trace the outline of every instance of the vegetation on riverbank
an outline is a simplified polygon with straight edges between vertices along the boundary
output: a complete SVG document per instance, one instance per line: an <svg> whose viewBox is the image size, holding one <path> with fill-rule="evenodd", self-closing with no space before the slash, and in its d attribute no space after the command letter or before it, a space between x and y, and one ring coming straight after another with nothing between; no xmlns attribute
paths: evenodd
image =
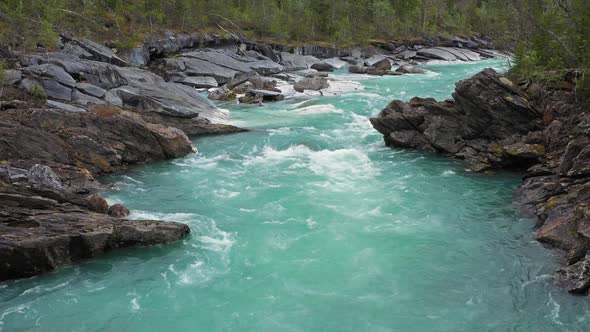
<svg viewBox="0 0 590 332"><path fill-rule="evenodd" d="M590 60L590 2L582 0L407 0L400 1L386 0L178 0L171 1L152 0L5 0L0 2L0 45L9 49L31 50L39 46L52 48L60 32L67 31L79 36L86 36L101 41L110 41L113 47L128 48L140 44L144 39L167 30L190 33L219 32L239 32L249 37L275 43L292 44L310 43L346 47L368 44L371 40L420 39L450 38L456 36L486 35L492 37L495 47L513 49L516 55L513 73L519 78L537 80L559 80L573 68L580 69L581 81Z"/></svg>

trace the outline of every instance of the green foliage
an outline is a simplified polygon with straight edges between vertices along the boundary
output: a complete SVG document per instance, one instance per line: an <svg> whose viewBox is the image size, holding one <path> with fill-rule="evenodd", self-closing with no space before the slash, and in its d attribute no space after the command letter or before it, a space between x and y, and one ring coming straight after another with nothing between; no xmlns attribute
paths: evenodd
<svg viewBox="0 0 590 332"><path fill-rule="evenodd" d="M47 97L44 89L38 85L34 85L31 91L30 92L31 97L33 97L33 99L39 100L43 100L47 99Z"/></svg>
<svg viewBox="0 0 590 332"><path fill-rule="evenodd" d="M492 36L495 47L516 49L514 73L525 78L541 77L545 71L571 68L588 68L590 56L590 1L586 0L327 0L65 0L0 0L0 45L13 50L31 50L39 45L51 49L55 44L59 33L66 31L82 37L90 37L99 40L113 40L119 48L129 48L140 44L144 38L169 30L188 33L226 30L277 42L298 44L313 43L341 46L364 45L370 40L386 41L401 38L469 37L474 34Z"/></svg>
<svg viewBox="0 0 590 332"><path fill-rule="evenodd" d="M551 82L559 82L563 80L565 74L576 68L583 72L588 70L590 58L589 41L590 37L590 2L577 0L538 0L519 3L513 7L518 17L522 19L518 46L515 55L515 64L511 73L523 79ZM582 88L586 84L583 78L577 83Z"/></svg>
<svg viewBox="0 0 590 332"><path fill-rule="evenodd" d="M6 65L4 63L0 62L0 84L4 84L3 82L5 81L6 77Z"/></svg>
<svg viewBox="0 0 590 332"><path fill-rule="evenodd" d="M98 38L102 36L117 39L128 39L123 44L136 39L128 37L157 32L167 29L188 32L197 30L222 27L254 36L274 38L281 41L301 42L310 41L324 41L330 43L352 43L365 44L369 38L386 40L402 36L431 37L441 33L450 36L456 34L470 35L472 31L481 32L480 21L490 22L473 16L488 15L487 9L491 2L503 2L499 0L462 0L460 5L448 0L227 0L71 0L0 0L0 42L16 47L31 48L38 44L52 47L59 32L67 31L79 35ZM486 30L495 28L487 25Z"/></svg>

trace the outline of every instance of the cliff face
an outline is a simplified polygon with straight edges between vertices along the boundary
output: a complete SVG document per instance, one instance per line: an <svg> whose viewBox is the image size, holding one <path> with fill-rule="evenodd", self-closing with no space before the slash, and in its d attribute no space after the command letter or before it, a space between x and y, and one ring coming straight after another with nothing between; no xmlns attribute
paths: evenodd
<svg viewBox="0 0 590 332"><path fill-rule="evenodd" d="M556 273L556 282L573 293L587 293L590 288L590 182L590 114L576 103L571 81L569 85L541 92L533 83L522 88L491 69L487 69L468 79L458 82L452 99L441 102L430 99L415 98L406 103L398 100L392 102L376 117L371 119L374 128L383 134L386 144L392 147L418 149L438 153L466 161L468 170L478 172L505 168L523 170L525 174L517 196L518 201L528 210L538 217L536 236L538 240L565 251L567 260L566 266Z"/></svg>

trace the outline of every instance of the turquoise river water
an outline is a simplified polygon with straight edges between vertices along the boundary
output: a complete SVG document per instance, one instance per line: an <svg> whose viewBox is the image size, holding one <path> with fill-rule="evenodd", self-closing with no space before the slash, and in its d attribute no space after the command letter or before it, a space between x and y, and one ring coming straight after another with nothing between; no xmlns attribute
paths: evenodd
<svg viewBox="0 0 590 332"><path fill-rule="evenodd" d="M338 73L334 76L347 92L323 97L300 95L279 103L257 106L219 105L229 110L232 123L255 130L246 133L194 139L199 152L182 159L135 167L125 174L103 179L115 187L105 194L111 203L122 202L132 209L132 218L174 220L190 224L193 235L174 245L122 250L36 278L0 283L0 331L590 331L590 304L586 298L571 296L552 286L550 274L557 266L556 254L532 240L534 221L521 214L511 202L520 177L513 174L481 175L465 173L460 162L416 152L387 149L380 134L373 130L368 120L393 99L408 99L416 95L441 99L449 97L456 82L490 66L502 69L501 60L475 63L428 65L428 74L373 78Z"/></svg>

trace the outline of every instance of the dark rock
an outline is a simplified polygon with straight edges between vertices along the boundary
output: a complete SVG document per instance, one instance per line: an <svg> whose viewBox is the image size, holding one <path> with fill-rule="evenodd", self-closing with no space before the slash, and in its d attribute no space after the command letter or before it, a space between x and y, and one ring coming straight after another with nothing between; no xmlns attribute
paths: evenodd
<svg viewBox="0 0 590 332"><path fill-rule="evenodd" d="M363 61L358 58L354 57L347 56L349 57L340 57L340 61L341 60L345 62L346 62L351 65L361 65L361 67L364 63Z"/></svg>
<svg viewBox="0 0 590 332"><path fill-rule="evenodd" d="M491 69L487 69L469 79L457 83L453 103L445 102L438 103L432 99L413 98L409 103L394 101L375 118L371 119L373 126L383 134L387 144L407 148L412 148L438 152L450 155L461 155L467 159L472 159L474 164L492 164L493 161L488 160L488 145L498 140L518 134L523 135L530 131L538 129L540 125L539 115L529 104L520 92L506 84L496 72ZM483 139L483 144L473 145L474 138ZM475 153L465 153L467 146ZM479 154L478 158L472 157Z"/></svg>
<svg viewBox="0 0 590 332"><path fill-rule="evenodd" d="M101 196L97 194L93 194L85 198L87 202L87 206L89 210L99 213L103 214L107 214L108 213L108 209L109 207L107 201Z"/></svg>
<svg viewBox="0 0 590 332"><path fill-rule="evenodd" d="M330 58L326 59L323 59L323 63L324 62L331 65L333 68L338 69L348 65L348 63L338 58Z"/></svg>
<svg viewBox="0 0 590 332"><path fill-rule="evenodd" d="M72 101L72 89L61 84L54 80L44 79L41 83L45 91L46 96L49 98L67 101Z"/></svg>
<svg viewBox="0 0 590 332"><path fill-rule="evenodd" d="M83 53L80 58L84 58L112 64L119 66L128 66L127 62L115 55L112 50L105 46L88 39L80 41L72 39L66 41L78 46L91 55L91 57L86 57Z"/></svg>
<svg viewBox="0 0 590 332"><path fill-rule="evenodd" d="M368 70L368 68L363 66L354 65L350 65L348 69L348 70L350 73L361 74L366 74Z"/></svg>
<svg viewBox="0 0 590 332"><path fill-rule="evenodd" d="M152 82L143 82L142 84L134 83L134 86L125 86L111 91L115 92L121 99L124 106L136 107L147 111L185 118L191 118L199 116L211 119L216 119L224 117L223 113L193 88L181 84L162 82L150 83Z"/></svg>
<svg viewBox="0 0 590 332"><path fill-rule="evenodd" d="M4 208L24 208L43 209L52 208L59 203L55 200L43 197L37 196L15 194L0 192L0 202ZM2 239L2 235L9 233L0 233L0 239ZM2 248L0 244L0 253ZM2 225L0 222L0 228Z"/></svg>
<svg viewBox="0 0 590 332"><path fill-rule="evenodd" d="M242 73L237 75L230 80L226 85L228 89L232 89L241 84L247 81L249 81L258 76L253 72L249 72L247 73Z"/></svg>
<svg viewBox="0 0 590 332"><path fill-rule="evenodd" d="M257 103L265 101L270 102L279 101L284 100L285 97L280 92L265 90L249 90L244 97L240 98L240 103Z"/></svg>
<svg viewBox="0 0 590 332"><path fill-rule="evenodd" d="M55 163L87 168L93 174L111 173L130 164L171 158L185 155L193 151L193 146L186 135L178 131L167 132L149 125L137 114L101 106L97 106L88 112L68 112L49 110L38 112L26 110L12 110L2 112L4 127L0 134L0 160L43 160L43 164L49 165Z"/></svg>
<svg viewBox="0 0 590 332"><path fill-rule="evenodd" d="M587 136L582 138L574 139L569 142L561 159L559 171L560 175L572 177L582 177L590 175L590 140Z"/></svg>
<svg viewBox="0 0 590 332"><path fill-rule="evenodd" d="M370 68L372 67L377 69L380 70L387 70L385 71L391 70L392 67L391 62L388 58L383 57L381 60L375 61L369 62L371 61L366 61Z"/></svg>
<svg viewBox="0 0 590 332"><path fill-rule="evenodd" d="M334 67L331 65L327 63L323 62L319 63L316 63L311 66L311 69L314 69L320 72L332 72L334 71Z"/></svg>
<svg viewBox="0 0 590 332"><path fill-rule="evenodd" d="M30 184L37 187L45 189L61 190L63 187L62 183L58 176L55 174L51 168L45 165L36 164L30 168L27 173L27 178Z"/></svg>
<svg viewBox="0 0 590 332"><path fill-rule="evenodd" d="M406 74L421 74L425 73L425 71L421 69L419 69L411 65L403 65L396 69L396 72Z"/></svg>
<svg viewBox="0 0 590 332"><path fill-rule="evenodd" d="M588 255L578 262L558 270L556 274L556 284L564 288L571 293L584 295L587 294L590 287L590 258Z"/></svg>
<svg viewBox="0 0 590 332"><path fill-rule="evenodd" d="M320 90L329 88L329 85L328 80L322 77L313 77L311 78L305 78L295 83L294 88L297 92L304 92L305 90L320 91Z"/></svg>
<svg viewBox="0 0 590 332"><path fill-rule="evenodd" d="M273 61L278 63L280 60L276 53L275 53L269 45L263 44L257 44L255 47L256 50L263 55Z"/></svg>
<svg viewBox="0 0 590 332"><path fill-rule="evenodd" d="M119 218L124 218L128 216L129 216L130 212L124 205L120 204L114 204L108 208L108 215L112 217Z"/></svg>
<svg viewBox="0 0 590 332"><path fill-rule="evenodd" d="M16 224L0 222L0 280L29 277L53 270L63 265L97 256L116 248L140 245L150 245L175 242L191 232L187 225L172 222L150 221L131 221L116 219L103 214L98 214L72 209L59 208L62 211L46 211L43 206L38 206L33 209L24 210L26 216Z"/></svg>
<svg viewBox="0 0 590 332"><path fill-rule="evenodd" d="M306 45L297 47L293 48L293 53L305 56L311 56L319 58L324 58L339 57L343 56L343 57L351 55L351 51L347 50L339 49L331 47L327 47L316 45Z"/></svg>

